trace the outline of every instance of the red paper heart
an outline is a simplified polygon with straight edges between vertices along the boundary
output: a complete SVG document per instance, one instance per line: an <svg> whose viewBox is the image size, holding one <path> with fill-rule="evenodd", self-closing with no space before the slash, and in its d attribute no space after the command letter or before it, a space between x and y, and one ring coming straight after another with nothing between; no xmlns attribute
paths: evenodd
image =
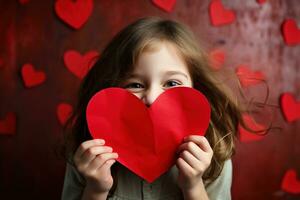
<svg viewBox="0 0 300 200"><path fill-rule="evenodd" d="M155 5L161 9L167 12L171 12L173 9L176 3L176 0L152 0L152 1L154 4Z"/></svg>
<svg viewBox="0 0 300 200"><path fill-rule="evenodd" d="M83 55L83 56L78 52L74 50L70 50L66 52L65 51L64 58L65 65L68 69L70 71L76 76L81 79L83 79L91 67L96 62L96 58L98 58L99 54L98 52L94 51L90 51Z"/></svg>
<svg viewBox="0 0 300 200"><path fill-rule="evenodd" d="M21 72L24 84L27 88L30 88L41 84L45 81L46 77L45 73L41 71L36 71L32 65L30 64L24 64L21 70Z"/></svg>
<svg viewBox="0 0 300 200"><path fill-rule="evenodd" d="M184 137L188 135L204 135L209 123L210 117L210 106L205 96L195 89L184 87L178 87L169 89L160 95L148 109L141 100L126 90L119 88L108 88L97 93L91 98L86 111L88 125L91 135L95 138L101 138L105 140L107 145L112 147L119 155L118 161L132 171L149 182L153 182L158 177L172 167L176 160L176 151L178 147L182 142Z"/></svg>
<svg viewBox="0 0 300 200"><path fill-rule="evenodd" d="M225 55L224 51L223 51L219 49L216 49L211 52L210 53L210 57L209 55L212 64L211 66L214 70L218 70L221 69L221 68L225 61Z"/></svg>
<svg viewBox="0 0 300 200"><path fill-rule="evenodd" d="M249 142L262 140L264 137L264 135L260 135L250 132L242 127L240 124L238 127L240 139L241 142ZM245 114L243 114L243 120L248 127L253 130L256 131L264 130L265 128L265 126L261 124L256 123L253 118L249 115ZM262 134L264 133L260 133L258 134Z"/></svg>
<svg viewBox="0 0 300 200"><path fill-rule="evenodd" d="M283 93L280 99L281 109L285 118L287 122L292 122L297 120L300 119L300 100L298 103L295 99L294 96L290 93Z"/></svg>
<svg viewBox="0 0 300 200"><path fill-rule="evenodd" d="M0 67L1 69L4 65L4 62L2 58L0 56Z"/></svg>
<svg viewBox="0 0 300 200"><path fill-rule="evenodd" d="M291 169L289 170L287 170L282 181L281 185L281 189L286 192L295 194L299 194L300 192L300 180L297 179L297 174L295 170Z"/></svg>
<svg viewBox="0 0 300 200"><path fill-rule="evenodd" d="M265 81L265 75L260 71L251 71L251 69L246 65L239 65L236 69L236 73L242 86L245 87L252 86L250 85L255 85L262 82L264 79Z"/></svg>
<svg viewBox="0 0 300 200"><path fill-rule="evenodd" d="M29 2L31 0L19 0L19 3L24 5L25 4Z"/></svg>
<svg viewBox="0 0 300 200"><path fill-rule="evenodd" d="M268 0L257 0L257 3L262 4L266 2Z"/></svg>
<svg viewBox="0 0 300 200"><path fill-rule="evenodd" d="M57 116L59 121L61 125L64 125L66 122L68 118L72 112L73 111L73 107L69 104L65 103L60 103L57 107Z"/></svg>
<svg viewBox="0 0 300 200"><path fill-rule="evenodd" d="M78 29L87 21L91 14L93 9L93 0L57 0L55 4L55 10L58 16L66 23L72 27L76 29Z"/></svg>
<svg viewBox="0 0 300 200"><path fill-rule="evenodd" d="M287 19L283 22L282 27L282 32L284 40L287 45L296 45L300 43L300 29L298 28L296 23L295 20L291 19Z"/></svg>
<svg viewBox="0 0 300 200"><path fill-rule="evenodd" d="M234 22L234 21L236 17L234 11L226 9L224 7L221 0L213 0L210 4L209 9L210 17L212 25L217 26L225 25Z"/></svg>
<svg viewBox="0 0 300 200"><path fill-rule="evenodd" d="M15 113L11 112L7 113L5 118L2 120L0 120L0 134L3 135L14 135L16 131L16 117Z"/></svg>

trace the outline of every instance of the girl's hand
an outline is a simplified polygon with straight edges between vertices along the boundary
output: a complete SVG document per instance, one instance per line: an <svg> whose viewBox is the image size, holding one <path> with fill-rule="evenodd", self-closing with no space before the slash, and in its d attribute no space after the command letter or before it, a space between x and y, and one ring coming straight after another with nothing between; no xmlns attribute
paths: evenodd
<svg viewBox="0 0 300 200"><path fill-rule="evenodd" d="M213 151L207 139L203 136L194 135L190 135L184 139L184 143L180 145L177 151L179 155L175 165L179 168L178 184L183 191L191 191L195 188L204 186L203 183L202 177L205 171L210 165L213 154Z"/></svg>
<svg viewBox="0 0 300 200"><path fill-rule="evenodd" d="M113 184L113 180L110 169L111 167L118 157L118 153L113 153L112 147L104 146L105 141L100 139L96 139L90 140L84 142L79 146L74 155L73 159L78 171L85 177L87 185L86 186L89 190L95 193L104 193L108 192L111 188Z"/></svg>

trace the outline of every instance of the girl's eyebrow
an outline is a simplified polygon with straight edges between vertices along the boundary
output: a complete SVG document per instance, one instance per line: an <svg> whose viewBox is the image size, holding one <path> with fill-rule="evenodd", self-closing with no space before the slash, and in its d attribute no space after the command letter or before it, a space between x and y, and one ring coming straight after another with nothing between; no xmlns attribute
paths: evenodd
<svg viewBox="0 0 300 200"><path fill-rule="evenodd" d="M165 73L164 71L164 76L178 75L182 75L183 76L187 79L188 79L188 77L185 73L178 71L166 71ZM135 73L134 73L132 74L128 77L129 79L134 78L140 78L144 79L147 77L141 74Z"/></svg>
<svg viewBox="0 0 300 200"><path fill-rule="evenodd" d="M166 71L165 74L165 76L177 75L181 75L185 77L187 80L188 78L188 77L185 73L178 71Z"/></svg>

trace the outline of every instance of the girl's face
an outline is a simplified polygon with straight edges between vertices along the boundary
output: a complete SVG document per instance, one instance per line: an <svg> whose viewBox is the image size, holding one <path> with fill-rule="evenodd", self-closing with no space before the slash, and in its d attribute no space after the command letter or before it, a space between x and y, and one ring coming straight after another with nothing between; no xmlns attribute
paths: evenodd
<svg viewBox="0 0 300 200"><path fill-rule="evenodd" d="M188 87L192 87L192 82L191 77L188 71L188 68L182 57L180 55L175 46L169 43L165 42L161 42L155 50L147 51L143 52L139 57L132 73L129 77L122 85L122 87L130 91L139 98L149 107L161 93L170 88L183 86Z"/></svg>

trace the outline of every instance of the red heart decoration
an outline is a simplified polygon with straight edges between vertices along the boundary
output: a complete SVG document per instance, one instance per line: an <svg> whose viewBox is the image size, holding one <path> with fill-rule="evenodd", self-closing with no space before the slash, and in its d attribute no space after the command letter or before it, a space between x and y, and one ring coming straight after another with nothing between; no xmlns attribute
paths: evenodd
<svg viewBox="0 0 300 200"><path fill-rule="evenodd" d="M87 21L91 14L93 9L93 0L57 0L55 4L55 10L58 16L66 23L72 27L76 29L78 29Z"/></svg>
<svg viewBox="0 0 300 200"><path fill-rule="evenodd" d="M225 25L234 22L234 21L236 17L234 11L226 9L224 7L221 0L213 0L210 4L209 9L210 17L212 25L217 26Z"/></svg>
<svg viewBox="0 0 300 200"><path fill-rule="evenodd" d="M300 100L298 103L295 99L294 96L290 93L283 93L280 99L281 109L285 118L287 122L292 122L297 120L300 119Z"/></svg>
<svg viewBox="0 0 300 200"><path fill-rule="evenodd" d="M178 147L182 142L184 137L188 135L204 135L209 124L210 116L210 106L205 96L195 89L184 87L178 87L169 89L160 95L151 106L147 108L141 100L127 90L120 88L111 88L105 89L95 94L91 99L88 104L86 112L87 121L90 132L93 138L100 138L105 140L107 145L110 146L119 154L118 161L132 171L149 182L153 182L158 177L169 169L176 162L176 151Z"/></svg>
<svg viewBox="0 0 300 200"><path fill-rule="evenodd" d="M289 170L287 170L282 181L281 185L281 189L286 192L295 194L299 194L300 192L300 180L297 179L297 174L295 170L291 169Z"/></svg>
<svg viewBox="0 0 300 200"><path fill-rule="evenodd" d="M31 0L19 0L19 3L24 5L25 4L29 2Z"/></svg>
<svg viewBox="0 0 300 200"><path fill-rule="evenodd" d="M78 52L74 50L70 50L66 52L65 51L64 58L65 66L67 67L69 71L70 71L76 76L81 79L83 79L91 67L91 66L95 64L96 60L99 56L99 53L95 51L90 51L83 55L83 56Z"/></svg>
<svg viewBox="0 0 300 200"><path fill-rule="evenodd" d="M249 142L262 140L264 137L264 135L260 135L253 133L252 133L245 129L240 125L238 126L239 134L240 138L239 138L241 142ZM243 114L242 119L243 117L243 120L248 127L253 130L256 131L264 130L265 128L265 126L261 124L256 123L253 118L249 115L247 114ZM260 133L258 134L262 134L264 133Z"/></svg>
<svg viewBox="0 0 300 200"><path fill-rule="evenodd" d="M296 45L300 43L300 28L299 30L295 21L296 20L291 19L287 19L283 22L282 27L282 32L284 40L287 45Z"/></svg>
<svg viewBox="0 0 300 200"><path fill-rule="evenodd" d="M41 71L36 71L33 66L32 64L24 64L21 70L21 74L22 74L23 81L26 87L29 88L42 84L45 81L46 77L45 73Z"/></svg>
<svg viewBox="0 0 300 200"><path fill-rule="evenodd" d="M216 49L211 52L210 52L209 56L212 64L211 66L214 70L218 70L221 69L221 68L225 61L225 55L224 51L223 51L219 49Z"/></svg>
<svg viewBox="0 0 300 200"><path fill-rule="evenodd" d="M257 3L262 4L266 2L268 0L257 0Z"/></svg>
<svg viewBox="0 0 300 200"><path fill-rule="evenodd" d="M260 71L251 71L251 69L246 65L239 65L236 69L236 73L242 86L245 87L252 86L250 85L255 85L262 82L264 79L265 81L265 75Z"/></svg>
<svg viewBox="0 0 300 200"><path fill-rule="evenodd" d="M3 135L14 135L16 132L16 117L15 113L11 112L7 113L5 118L4 119L0 121L0 134Z"/></svg>
<svg viewBox="0 0 300 200"><path fill-rule="evenodd" d="M61 125L64 125L66 122L68 118L72 112L73 111L73 107L69 104L65 103L60 103L57 107L57 116L59 121Z"/></svg>
<svg viewBox="0 0 300 200"><path fill-rule="evenodd" d="M171 12L173 9L176 3L176 0L152 0L152 1L154 4L155 5L159 8L167 12Z"/></svg>
<svg viewBox="0 0 300 200"><path fill-rule="evenodd" d="M1 69L4 65L4 62L2 58L0 56L0 67Z"/></svg>

